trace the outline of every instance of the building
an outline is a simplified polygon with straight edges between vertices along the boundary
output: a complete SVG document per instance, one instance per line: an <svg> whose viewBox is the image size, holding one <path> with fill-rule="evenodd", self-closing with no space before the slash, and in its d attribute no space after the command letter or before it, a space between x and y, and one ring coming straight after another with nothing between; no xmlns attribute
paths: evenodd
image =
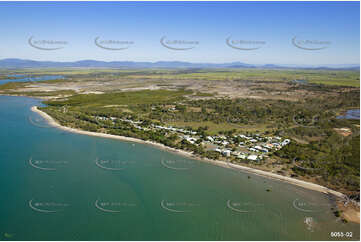
<svg viewBox="0 0 361 242"><path fill-rule="evenodd" d="M246 158L249 160L253 161L257 161L258 160L258 156L256 155L250 155Z"/></svg>
<svg viewBox="0 0 361 242"><path fill-rule="evenodd" d="M222 153L224 156L229 157L231 155L231 151L229 150L223 150Z"/></svg>

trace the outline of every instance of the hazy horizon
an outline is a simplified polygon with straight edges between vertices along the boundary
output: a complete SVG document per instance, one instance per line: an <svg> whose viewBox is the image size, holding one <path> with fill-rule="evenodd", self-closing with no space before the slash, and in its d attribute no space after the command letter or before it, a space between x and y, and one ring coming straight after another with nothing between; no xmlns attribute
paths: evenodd
<svg viewBox="0 0 361 242"><path fill-rule="evenodd" d="M122 62L145 63L150 63L154 64L159 63L168 63L175 62L193 64L197 65L198 64L222 65L225 64L243 64L252 66L256 66L263 67L261 66L271 65L287 67L315 67L313 68L320 67L346 67L344 68L351 67L360 66L360 64L358 63L342 64L316 64L312 65L302 64L291 64L293 63L281 64L267 63L261 64L249 63L240 61L228 62L196 62L190 61L170 60L148 61L142 61L120 60L112 60L90 59L81 59L70 61L64 61L42 60L29 59L13 58L2 58L4 59L0 59L0 61L9 60L15 60L30 61L43 62L66 63L72 63L89 61L104 62L108 63L115 62Z"/></svg>
<svg viewBox="0 0 361 242"><path fill-rule="evenodd" d="M0 59L12 58L29 59L39 61L57 61L66 62L84 60L149 62L166 61L177 61L197 63L222 63L239 62L257 65L267 64L320 66L325 65L360 65L360 25L359 2L235 2L229 3L223 2L100 2L0 2L1 10L0 21L8 24L3 26L3 37L0 41Z"/></svg>

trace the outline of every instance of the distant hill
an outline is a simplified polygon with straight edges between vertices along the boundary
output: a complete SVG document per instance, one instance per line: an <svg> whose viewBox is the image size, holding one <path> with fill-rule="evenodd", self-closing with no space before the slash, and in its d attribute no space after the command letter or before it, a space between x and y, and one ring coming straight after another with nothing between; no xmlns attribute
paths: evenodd
<svg viewBox="0 0 361 242"><path fill-rule="evenodd" d="M248 68L271 69L331 69L354 70L360 70L360 65L327 66L313 67L277 65L272 64L260 65L253 65L240 62L222 63L217 64L213 63L195 63L176 61L141 62L125 61L113 61L109 62L93 60L84 60L72 62L37 61L11 58L13 59L4 59L0 60L0 68L73 68L119 68L123 69L136 68L181 68L185 69L196 68L233 68L237 69Z"/></svg>

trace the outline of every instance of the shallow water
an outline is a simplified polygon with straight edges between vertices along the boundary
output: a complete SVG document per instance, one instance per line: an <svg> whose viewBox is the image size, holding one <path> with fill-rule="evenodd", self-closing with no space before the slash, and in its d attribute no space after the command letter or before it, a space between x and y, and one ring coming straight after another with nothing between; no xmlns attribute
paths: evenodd
<svg viewBox="0 0 361 242"><path fill-rule="evenodd" d="M292 81L300 84L305 84L309 82L306 80L300 79L296 79Z"/></svg>
<svg viewBox="0 0 361 242"><path fill-rule="evenodd" d="M359 226L351 223L344 224L333 215L331 210L332 204L326 195L281 182L189 159L146 145L69 133L48 126L38 114L31 112L30 106L39 105L39 101L29 98L0 96L0 191L2 195L0 201L0 240L7 240L331 240L330 232L353 232L352 240L359 240Z"/></svg>
<svg viewBox="0 0 361 242"><path fill-rule="evenodd" d="M337 118L340 119L353 119L360 120L360 109L350 109L352 110L347 110L345 115L338 116Z"/></svg>
<svg viewBox="0 0 361 242"><path fill-rule="evenodd" d="M23 78L9 79L4 79L0 80L0 85L3 84L10 82L31 82L42 81L53 80L60 79L64 79L64 77L59 75L50 75L44 76L30 77L26 77L23 75L9 75L10 77L13 76L17 77L21 77Z"/></svg>

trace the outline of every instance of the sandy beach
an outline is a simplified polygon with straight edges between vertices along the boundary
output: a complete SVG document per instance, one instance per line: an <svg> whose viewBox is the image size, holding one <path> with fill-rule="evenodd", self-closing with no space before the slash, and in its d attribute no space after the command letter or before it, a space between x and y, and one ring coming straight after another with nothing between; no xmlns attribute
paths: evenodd
<svg viewBox="0 0 361 242"><path fill-rule="evenodd" d="M50 116L44 112L40 111L36 106L31 107L32 111L37 113L43 117L51 126L70 132L80 134L105 138L117 139L118 140L133 142L152 145L164 150L188 157L194 159L210 163L227 168L232 169L239 169L239 170L265 177L275 179L299 186L308 189L331 195L335 196L339 198L345 198L345 195L339 192L330 189L320 185L284 176L277 174L243 166L235 164L230 164L226 162L217 160L212 160L198 157L193 154L189 152L168 147L162 144L157 143L129 137L100 133L93 132L76 129L63 126L58 123Z"/></svg>

